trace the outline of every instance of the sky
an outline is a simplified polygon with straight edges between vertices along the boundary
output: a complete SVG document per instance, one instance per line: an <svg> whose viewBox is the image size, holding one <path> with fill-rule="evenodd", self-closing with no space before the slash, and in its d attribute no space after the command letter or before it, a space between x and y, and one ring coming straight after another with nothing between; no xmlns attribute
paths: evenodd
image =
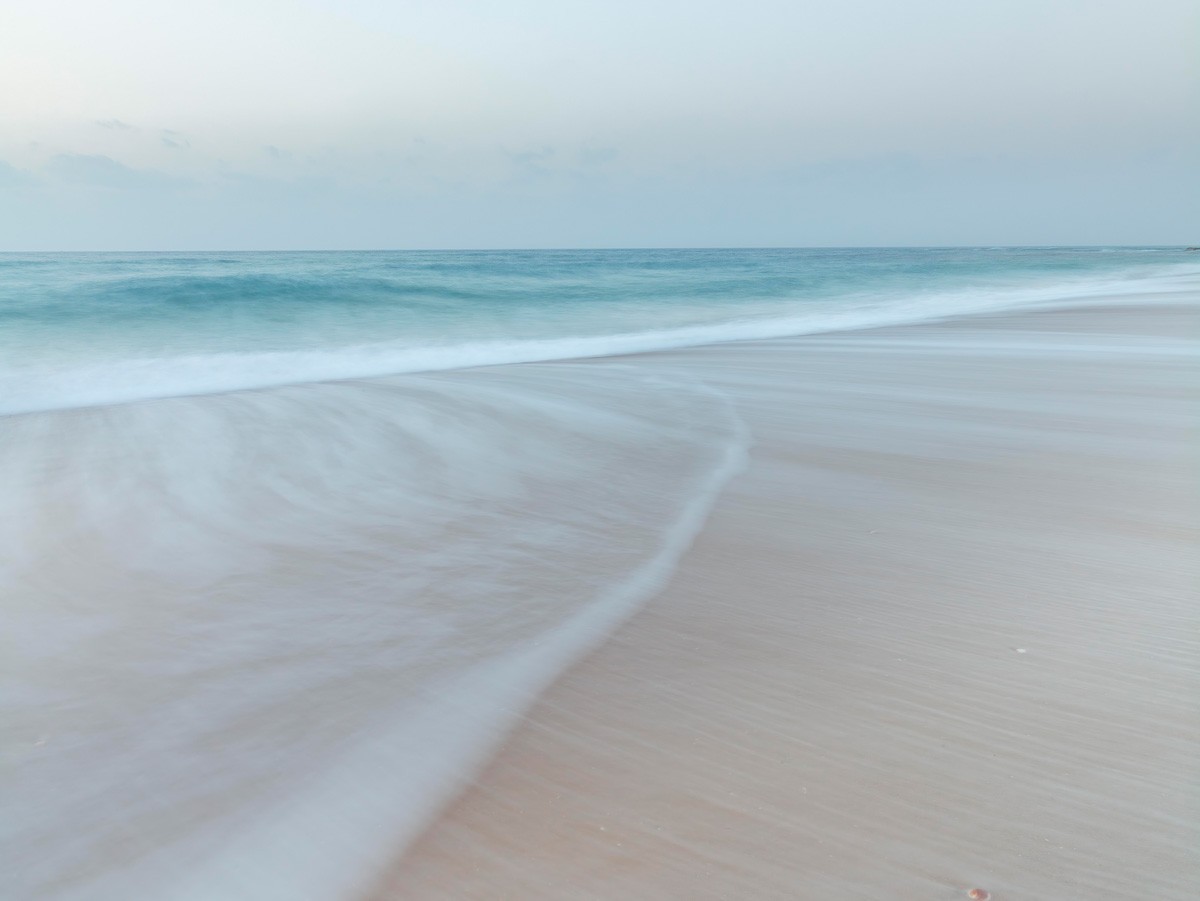
<svg viewBox="0 0 1200 901"><path fill-rule="evenodd" d="M1085 244L1200 244L1200 5L1193 0L837 0L605 0L206 0L0 0L0 250L105 250Z"/></svg>

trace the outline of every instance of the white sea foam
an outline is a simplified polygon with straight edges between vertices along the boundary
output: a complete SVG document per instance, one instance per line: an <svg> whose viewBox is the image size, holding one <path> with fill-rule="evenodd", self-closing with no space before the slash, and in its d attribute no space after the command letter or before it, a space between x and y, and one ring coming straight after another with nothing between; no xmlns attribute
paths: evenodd
<svg viewBox="0 0 1200 901"><path fill-rule="evenodd" d="M668 578L721 487L744 460L747 437L726 399L702 385L673 382L616 363L526 367L161 401L13 418L0 457L0 486L9 502L0 516L0 567L13 646L6 655L5 753L16 777L6 796L5 872L18 896L51 899L281 899L342 897L371 878L483 761L522 710L561 669L604 637Z"/></svg>
<svg viewBox="0 0 1200 901"><path fill-rule="evenodd" d="M712 505L725 483L745 466L750 436L726 399L710 388L652 379L663 391L704 391L714 398L715 409L731 428L726 445L663 535L655 553L622 579L604 588L590 603L535 643L479 666L439 689L435 698L389 723L385 722L322 775L247 832L236 836L190 878L162 896L180 901L204 901L216 897L233 901L289 901L299 898L348 898L370 888L381 868L418 835L446 801L482 766L522 713L567 665L600 643L650 596L665 586L678 561L699 532ZM323 849L320 855L302 853L309 846Z"/></svg>

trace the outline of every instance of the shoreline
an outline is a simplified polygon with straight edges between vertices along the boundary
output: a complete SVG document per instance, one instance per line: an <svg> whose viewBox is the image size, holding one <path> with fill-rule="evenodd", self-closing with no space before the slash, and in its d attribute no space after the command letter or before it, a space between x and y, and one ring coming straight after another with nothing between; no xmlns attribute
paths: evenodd
<svg viewBox="0 0 1200 901"><path fill-rule="evenodd" d="M557 678L487 768L395 865L372 898L876 898L954 898L978 884L995 897L1190 898L1200 882L1200 865L1188 850L1196 836L1195 769L1187 750L1196 743L1195 565L1187 552L1196 534L1195 479L1190 469L1192 349L1178 336L1195 333L1193 309L1168 304L986 314L939 323L650 353L634 358L642 365L701 377L736 399L756 441L749 470L729 485L670 583L601 647Z"/></svg>

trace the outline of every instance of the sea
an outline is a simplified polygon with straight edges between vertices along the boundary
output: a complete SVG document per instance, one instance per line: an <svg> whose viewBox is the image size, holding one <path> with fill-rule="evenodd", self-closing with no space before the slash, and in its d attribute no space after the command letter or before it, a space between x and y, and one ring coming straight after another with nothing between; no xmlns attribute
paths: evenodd
<svg viewBox="0 0 1200 901"><path fill-rule="evenodd" d="M743 468L754 442L733 401L703 377L647 363L676 348L871 329L978 314L1173 297L1200 285L1200 255L1173 247L0 254L0 781L0 897L19 899L336 899L357 897L483 765L540 692L664 587L725 484Z"/></svg>

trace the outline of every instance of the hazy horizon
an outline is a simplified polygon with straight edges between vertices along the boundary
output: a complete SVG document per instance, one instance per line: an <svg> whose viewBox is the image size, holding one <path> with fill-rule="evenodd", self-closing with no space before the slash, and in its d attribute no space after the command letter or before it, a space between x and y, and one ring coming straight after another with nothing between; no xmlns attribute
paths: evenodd
<svg viewBox="0 0 1200 901"><path fill-rule="evenodd" d="M1200 243L1200 10L1184 0L1153 0L1149 4L1020 1L984 10L933 0L898 7L876 0L825 6L755 0L740 5L614 2L602 8L524 0L496 11L478 0L456 4L258 0L163 8L147 0L119 0L101 7L75 0L0 10L0 78L11 87L0 100L0 251L632 248L669 247L1182 246Z"/></svg>
<svg viewBox="0 0 1200 901"><path fill-rule="evenodd" d="M19 255L54 254L204 254L219 253L230 254L260 254L283 253L307 254L382 253L528 253L703 251L752 251L893 250L1046 250L1065 249L1194 250L1194 245L1179 244L1031 244L851 245L647 245L637 246L597 245L593 246L433 247L312 247L308 248L270 247L239 248L227 247L195 248L139 248L62 250L40 249L20 250L0 249L0 254Z"/></svg>

